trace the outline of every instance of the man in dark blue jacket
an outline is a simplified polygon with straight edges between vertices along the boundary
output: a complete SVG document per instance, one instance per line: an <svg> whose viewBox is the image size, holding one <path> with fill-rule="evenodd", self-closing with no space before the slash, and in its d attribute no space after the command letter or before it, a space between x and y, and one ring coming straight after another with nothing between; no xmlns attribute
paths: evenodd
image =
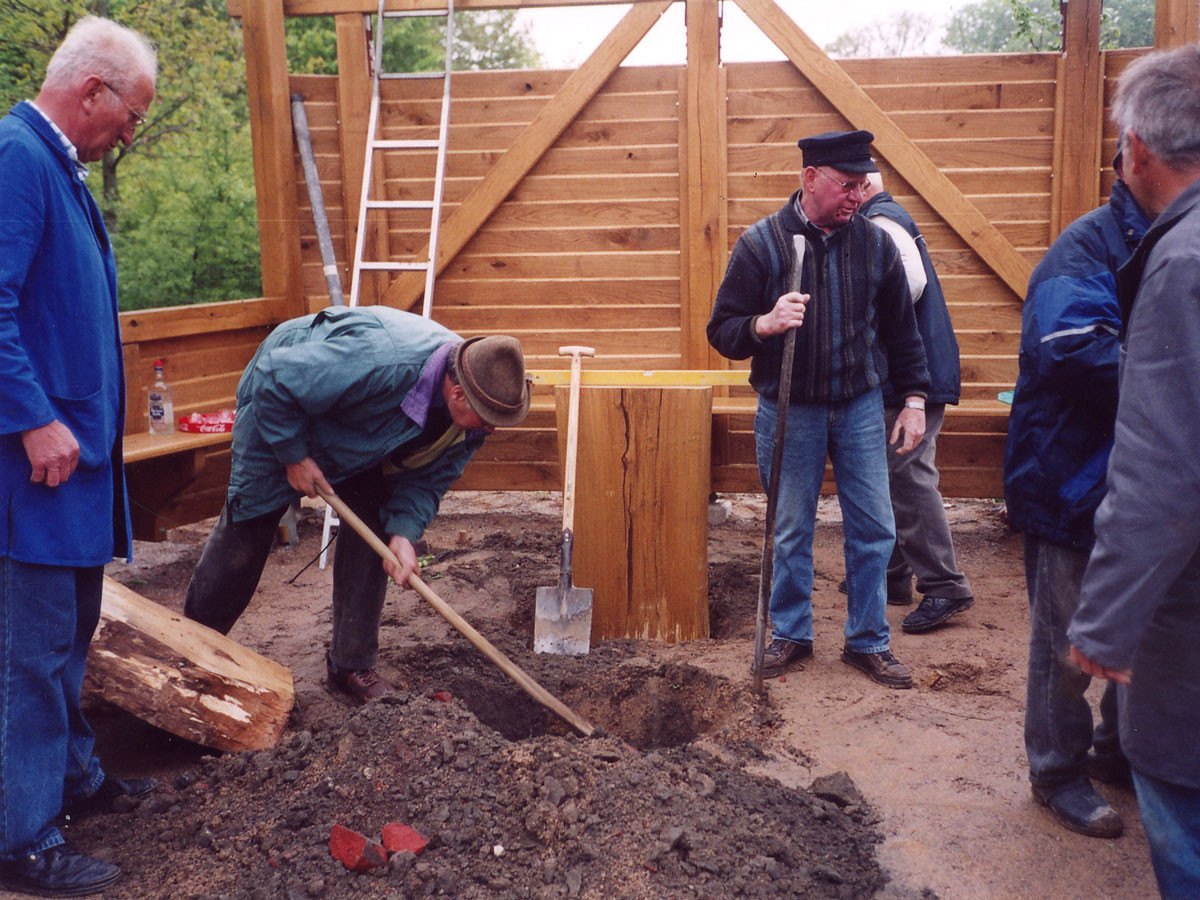
<svg viewBox="0 0 1200 900"><path fill-rule="evenodd" d="M1019 366L1004 462L1005 500L1011 525L1025 534L1025 563L1031 618L1025 738L1033 795L1066 827L1089 836L1110 837L1120 834L1123 826L1117 812L1095 791L1088 776L1090 747L1094 745L1093 774L1113 776L1122 764L1117 733L1115 690L1109 685L1101 704L1102 719L1093 736L1091 707L1084 695L1091 679L1070 662L1066 629L1079 602L1081 582L1094 541L1093 517L1103 495L1117 407L1120 314L1116 290L1116 270L1128 259L1149 226L1148 218L1119 177L1106 205L1075 221L1061 234L1033 273L1024 307ZM1121 175L1120 154L1113 167Z"/></svg>
<svg viewBox="0 0 1200 900"><path fill-rule="evenodd" d="M114 257L100 212L84 184L84 163L95 162L119 143L129 144L154 95L156 55L142 37L107 20L87 16L75 25L51 60L37 100L19 104L0 123L0 454L0 667L0 888L53 896L96 892L117 879L120 869L67 847L55 821L60 814L105 809L118 795L148 793L154 781L106 778L94 754L94 740L79 705L89 643L100 616L103 566L117 554L128 556L131 542L122 460L124 390Z"/></svg>
<svg viewBox="0 0 1200 900"><path fill-rule="evenodd" d="M961 384L959 349L942 289L924 240L911 215L884 189L880 173L868 173L867 199L859 212L887 232L898 246L905 270L930 374L930 387L925 406L925 434L916 448L907 455L898 453L894 444L888 447L889 484L898 541L888 566L887 602L903 606L912 602L912 580L915 572L917 589L923 596L918 608L905 618L901 628L907 633L922 633L935 628L974 604L970 582L957 566L950 528L938 487L939 475L936 466L936 443L944 418L946 405L959 403ZM904 400L890 382L884 386L885 427L890 430L902 411Z"/></svg>

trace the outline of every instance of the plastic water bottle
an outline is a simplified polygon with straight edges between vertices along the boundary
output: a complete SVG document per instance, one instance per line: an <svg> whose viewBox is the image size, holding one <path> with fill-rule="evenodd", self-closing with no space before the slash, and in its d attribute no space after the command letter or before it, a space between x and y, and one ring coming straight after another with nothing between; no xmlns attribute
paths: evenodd
<svg viewBox="0 0 1200 900"><path fill-rule="evenodd" d="M156 434L167 434L175 431L175 421L171 391L164 377L164 361L159 359L154 361L154 379L148 392L149 432Z"/></svg>

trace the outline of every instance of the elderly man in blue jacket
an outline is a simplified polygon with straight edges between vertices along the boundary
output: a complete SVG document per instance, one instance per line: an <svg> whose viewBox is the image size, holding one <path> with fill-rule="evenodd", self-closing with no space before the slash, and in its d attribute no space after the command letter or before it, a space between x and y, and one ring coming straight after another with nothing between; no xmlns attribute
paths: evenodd
<svg viewBox="0 0 1200 900"><path fill-rule="evenodd" d="M142 37L107 20L87 16L75 25L52 58L36 101L19 103L0 123L0 438L0 746L0 888L53 896L96 892L117 879L119 867L68 848L54 821L61 815L105 809L118 795L148 793L154 781L106 778L93 752L94 736L81 713L80 698L88 647L100 615L103 567L115 554L128 555L131 542L122 460L124 385L113 252L100 212L84 184L85 166L122 142L128 146L154 96L156 54Z"/></svg>
<svg viewBox="0 0 1200 900"><path fill-rule="evenodd" d="M330 686L360 701L376 699L391 688L377 673L379 623L389 576L403 585L418 566L414 545L436 514L442 495L462 473L471 456L495 428L517 425L529 411L530 391L519 341L507 336L474 337L466 341L431 320L384 306L333 308L281 324L256 352L239 382L232 449L232 472L225 506L193 575L185 605L185 615L227 634L249 603L259 580L281 516L299 495L316 496L316 489L333 490L392 548L401 565L382 564L370 546L348 527L341 530L334 553L333 634L326 662Z"/></svg>
<svg viewBox="0 0 1200 900"><path fill-rule="evenodd" d="M1149 219L1119 176L1107 204L1076 220L1059 237L1033 272L1025 304L1019 366L1004 463L1005 496L1010 524L1024 533L1026 578L1031 610L1025 737L1033 795L1067 828L1090 836L1113 837L1122 832L1119 814L1095 791L1089 779L1089 748L1094 747L1092 775L1115 781L1124 762L1117 737L1116 692L1110 685L1101 702L1101 721L1093 733L1092 710L1084 694L1091 680L1069 661L1066 628L1078 604L1083 573L1094 541L1093 517L1102 497L1116 414L1120 316L1115 277L1149 227ZM1112 166L1120 177L1123 162L1119 153Z"/></svg>

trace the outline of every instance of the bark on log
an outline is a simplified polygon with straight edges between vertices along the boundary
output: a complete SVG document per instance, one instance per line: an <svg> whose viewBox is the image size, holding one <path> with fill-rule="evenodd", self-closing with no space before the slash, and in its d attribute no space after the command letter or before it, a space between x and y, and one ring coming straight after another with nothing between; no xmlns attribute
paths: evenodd
<svg viewBox="0 0 1200 900"><path fill-rule="evenodd" d="M293 684L290 670L216 632L138 595L118 582L105 577L100 624L92 641L84 689L168 732L211 748L234 751L263 749L278 742L293 706Z"/></svg>

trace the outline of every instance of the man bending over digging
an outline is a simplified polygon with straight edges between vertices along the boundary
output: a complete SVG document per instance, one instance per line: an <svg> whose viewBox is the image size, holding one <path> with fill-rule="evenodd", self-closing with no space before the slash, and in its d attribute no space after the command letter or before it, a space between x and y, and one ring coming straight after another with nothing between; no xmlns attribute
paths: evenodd
<svg viewBox="0 0 1200 900"><path fill-rule="evenodd" d="M428 319L388 307L333 308L283 323L264 341L240 378L233 435L231 479L224 507L190 581L184 615L227 634L249 603L259 581L282 515L299 495L316 496L318 488L335 493L386 542L401 564L381 563L374 550L348 527L340 530L334 553L331 645L326 658L330 686L360 701L375 699L392 689L376 672L379 623L389 576L403 586L418 566L414 545L435 515L442 496L494 428L518 425L529 413L530 391L519 341L506 335L463 339Z"/></svg>

